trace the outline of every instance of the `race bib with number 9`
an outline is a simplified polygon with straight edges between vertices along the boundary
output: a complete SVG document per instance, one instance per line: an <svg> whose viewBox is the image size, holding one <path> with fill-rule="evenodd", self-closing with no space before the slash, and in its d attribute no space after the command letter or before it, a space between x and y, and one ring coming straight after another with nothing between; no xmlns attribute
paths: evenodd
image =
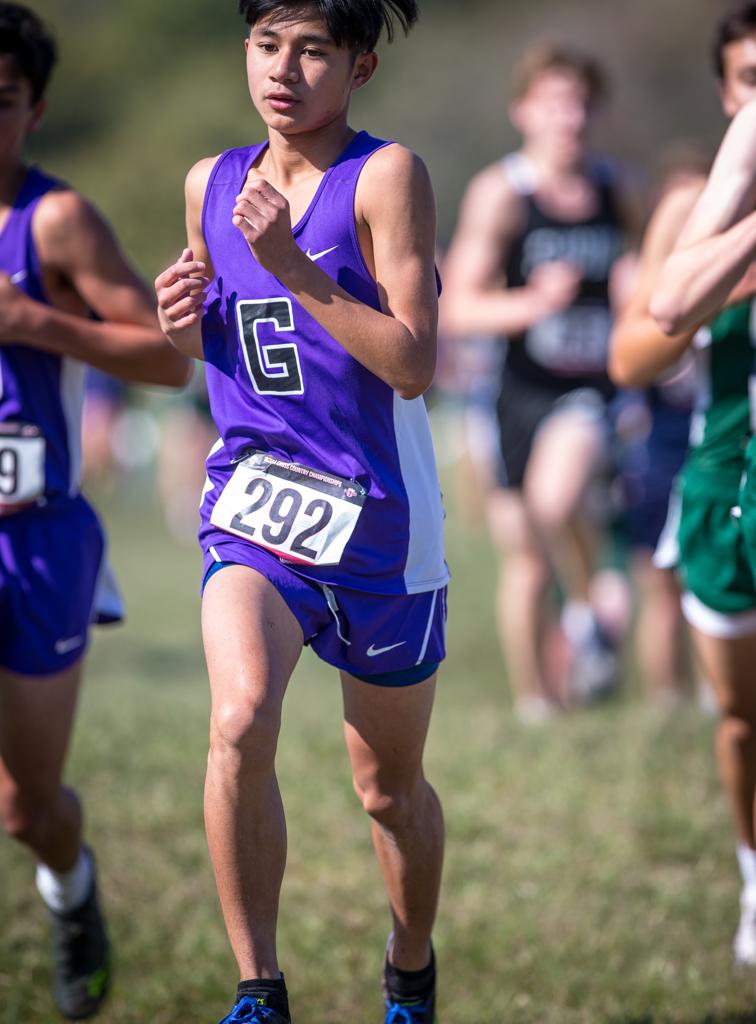
<svg viewBox="0 0 756 1024"><path fill-rule="evenodd" d="M19 506L31 504L44 495L45 487L45 457L46 449L45 440L37 427L28 424L12 423L0 423L0 511L12 511Z"/></svg>
<svg viewBox="0 0 756 1024"><path fill-rule="evenodd" d="M295 463L285 462L263 452L254 452L239 463L213 509L210 522L220 529L238 535L274 552L284 559L314 565L337 565L357 524L366 496L366 490L357 482Z"/></svg>

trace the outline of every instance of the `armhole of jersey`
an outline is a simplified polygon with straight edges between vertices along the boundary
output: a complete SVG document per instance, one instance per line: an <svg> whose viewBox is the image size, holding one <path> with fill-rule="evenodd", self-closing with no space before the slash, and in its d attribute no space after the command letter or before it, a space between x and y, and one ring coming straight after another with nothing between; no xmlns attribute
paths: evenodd
<svg viewBox="0 0 756 1024"><path fill-rule="evenodd" d="M217 159L212 168L205 187L202 206L201 221L201 225L202 235L209 252L209 247L206 230L206 218L208 207L210 193L221 166L233 150L225 150Z"/></svg>
<svg viewBox="0 0 756 1024"><path fill-rule="evenodd" d="M377 290L377 282L373 274L367 265L360 243L356 223L356 195L359 181L366 165L375 154L390 145L396 144L392 141L384 141L366 156L354 180L351 202L351 209L352 213L350 225L350 235L357 260L364 271L368 279L374 283Z"/></svg>
<svg viewBox="0 0 756 1024"><path fill-rule="evenodd" d="M503 173L509 185L517 195L526 200L534 195L537 189L537 177L536 172L530 161L521 153L516 151L508 154L503 157L500 164Z"/></svg>
<svg viewBox="0 0 756 1024"><path fill-rule="evenodd" d="M27 249L29 267L37 281L42 300L53 308L56 308L46 290L42 265L37 241L34 235L34 225L37 212L42 201L53 192L74 191L68 186L61 183L56 184L40 195L32 202L28 217L25 242Z"/></svg>

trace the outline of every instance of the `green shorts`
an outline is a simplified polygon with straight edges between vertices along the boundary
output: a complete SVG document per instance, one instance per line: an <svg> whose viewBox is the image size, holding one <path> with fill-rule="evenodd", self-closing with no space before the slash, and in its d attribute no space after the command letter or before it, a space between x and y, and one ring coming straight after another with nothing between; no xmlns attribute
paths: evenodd
<svg viewBox="0 0 756 1024"><path fill-rule="evenodd" d="M678 571L684 593L683 608L689 621L708 633L725 636L756 632L756 582L747 553L739 506L743 473L739 462L727 467L703 468L690 459L680 475L680 516L678 529L679 559Z"/></svg>

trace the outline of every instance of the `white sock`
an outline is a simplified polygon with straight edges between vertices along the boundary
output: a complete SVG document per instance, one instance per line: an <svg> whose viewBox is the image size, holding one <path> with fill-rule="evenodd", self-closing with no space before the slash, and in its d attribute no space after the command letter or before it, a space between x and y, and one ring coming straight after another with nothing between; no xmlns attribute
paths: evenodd
<svg viewBox="0 0 756 1024"><path fill-rule="evenodd" d="M76 864L69 872L59 873L42 864L38 865L36 875L37 888L47 906L55 913L70 913L84 903L91 889L93 877L93 865L91 855L82 847Z"/></svg>
<svg viewBox="0 0 756 1024"><path fill-rule="evenodd" d="M579 646L588 641L596 628L596 618L592 607L589 602L572 600L564 605L561 615L561 625L568 640L574 646Z"/></svg>
<svg viewBox="0 0 756 1024"><path fill-rule="evenodd" d="M743 889L745 894L756 904L756 851L750 847L740 843L737 848L737 857L743 881Z"/></svg>

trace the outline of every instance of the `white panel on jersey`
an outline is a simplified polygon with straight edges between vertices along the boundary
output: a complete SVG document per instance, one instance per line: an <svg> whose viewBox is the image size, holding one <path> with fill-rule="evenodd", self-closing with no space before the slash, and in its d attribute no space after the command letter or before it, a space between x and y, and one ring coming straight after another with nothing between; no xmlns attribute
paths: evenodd
<svg viewBox="0 0 756 1024"><path fill-rule="evenodd" d="M84 364L69 358L62 358L61 363L60 379L61 399L61 406L66 424L70 468L69 483L69 496L75 496L80 489L82 456L81 433L82 412L84 396L84 385L86 369Z"/></svg>
<svg viewBox="0 0 756 1024"><path fill-rule="evenodd" d="M536 192L538 185L538 172L533 161L520 152L513 152L505 156L502 160L503 170L515 192L522 196L531 196Z"/></svg>
<svg viewBox="0 0 756 1024"><path fill-rule="evenodd" d="M209 492L213 490L214 484L207 473L205 479L200 497L199 507L201 508L205 498ZM223 441L221 437L219 437L211 448L208 454L207 459L220 450L223 446Z"/></svg>
<svg viewBox="0 0 756 1024"><path fill-rule="evenodd" d="M692 413L689 436L689 443L691 447L696 447L702 443L706 426L706 414L711 404L712 399L711 384L711 353L712 337L711 330L704 325L693 337L693 346L695 361L696 385L696 396L695 405Z"/></svg>
<svg viewBox="0 0 756 1024"><path fill-rule="evenodd" d="M661 569L676 569L680 563L679 529L682 513L682 492L680 479L676 478L673 484L669 499L666 519L657 543L652 560L655 567Z"/></svg>
<svg viewBox="0 0 756 1024"><path fill-rule="evenodd" d="M394 392L393 414L395 435L402 479L409 503L409 543L404 578L407 594L419 593L440 588L449 581L449 573L444 558L443 535L444 514L432 440L424 401L422 397L406 401Z"/></svg>

